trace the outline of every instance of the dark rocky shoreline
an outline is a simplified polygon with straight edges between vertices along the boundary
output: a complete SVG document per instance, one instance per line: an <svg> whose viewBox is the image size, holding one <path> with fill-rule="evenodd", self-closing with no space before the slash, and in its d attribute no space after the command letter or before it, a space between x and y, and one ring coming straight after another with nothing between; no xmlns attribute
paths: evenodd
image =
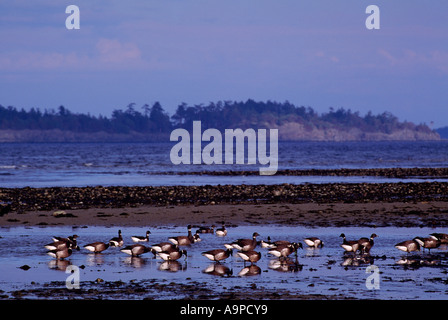
<svg viewBox="0 0 448 320"><path fill-rule="evenodd" d="M407 178L422 178L429 177L448 178L448 168L380 168L356 169L340 168L342 169L320 169L298 170L294 170L286 169L277 171L276 175L283 176L369 176L406 179ZM259 171L202 171L198 172L173 172L161 173L159 174L192 175L201 175L224 176L240 176L259 175Z"/></svg>
<svg viewBox="0 0 448 320"><path fill-rule="evenodd" d="M28 188L0 188L0 216L12 212L63 210L73 210L93 208L119 208L145 206L209 205L222 204L322 203L358 203L381 202L442 201L448 201L448 183L442 182L424 182L420 183L363 183L343 184L339 183L327 184L310 184L294 185L290 184L272 185L231 185L136 187L113 186L109 187L78 187Z"/></svg>

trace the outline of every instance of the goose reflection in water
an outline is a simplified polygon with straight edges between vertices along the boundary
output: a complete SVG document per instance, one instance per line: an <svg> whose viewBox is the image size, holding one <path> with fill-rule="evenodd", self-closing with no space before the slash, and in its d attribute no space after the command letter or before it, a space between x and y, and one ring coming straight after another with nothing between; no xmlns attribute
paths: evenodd
<svg viewBox="0 0 448 320"><path fill-rule="evenodd" d="M253 276L261 274L262 271L261 268L254 264L251 265L246 267L245 267L237 274L240 276Z"/></svg>
<svg viewBox="0 0 448 320"><path fill-rule="evenodd" d="M158 270L160 271L175 272L182 271L186 271L187 269L187 265L185 262L183 266L179 261L165 261L159 265Z"/></svg>
<svg viewBox="0 0 448 320"><path fill-rule="evenodd" d="M224 265L220 263L211 263L211 264L207 266L207 268L203 270L203 274L204 273L216 276L221 276L221 277L225 276L229 276L233 275L233 270Z"/></svg>
<svg viewBox="0 0 448 320"><path fill-rule="evenodd" d="M374 262L374 257L373 257L369 255L364 255L360 256L344 256L344 260L341 264L341 266L357 266L369 264L373 264Z"/></svg>
<svg viewBox="0 0 448 320"><path fill-rule="evenodd" d="M145 264L146 266L146 259L140 257L130 256L122 259L123 263L137 269L143 267Z"/></svg>
<svg viewBox="0 0 448 320"><path fill-rule="evenodd" d="M418 256L411 256L409 257L405 256L407 257L403 257L399 260L395 262L397 263L395 264L402 265L406 268L408 267L413 268L417 268L425 266L427 267L434 266L441 266L442 264L440 259L439 259L435 256L424 257Z"/></svg>
<svg viewBox="0 0 448 320"><path fill-rule="evenodd" d="M297 272L302 271L303 267L303 265L299 264L298 260L297 258L291 259L292 258L288 258L281 260L277 259L273 259L269 261L269 268L276 271L283 272Z"/></svg>
<svg viewBox="0 0 448 320"><path fill-rule="evenodd" d="M69 260L61 260L55 259L49 261L48 264L49 269L61 271L65 272L67 267L72 264L71 263Z"/></svg>

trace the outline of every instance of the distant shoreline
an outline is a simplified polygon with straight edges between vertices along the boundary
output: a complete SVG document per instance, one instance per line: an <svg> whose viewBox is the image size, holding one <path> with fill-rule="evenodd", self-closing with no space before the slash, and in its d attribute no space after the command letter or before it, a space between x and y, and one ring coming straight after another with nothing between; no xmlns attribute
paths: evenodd
<svg viewBox="0 0 448 320"><path fill-rule="evenodd" d="M128 142L158 142L163 141L170 142L170 133L142 133L138 132L122 133L111 133L102 131L96 132L76 132L57 129L47 130L34 130L26 129L24 130L0 130L0 143L37 143L41 142L56 143L67 143L71 142L78 143L88 142L92 143L96 142L100 143L115 142L127 143ZM389 134L378 132L362 132L361 130L354 128L350 130L338 130L333 128L327 130L316 129L312 131L305 130L301 127L296 127L291 123L287 126L283 126L279 127L279 141L286 142L352 142L395 141L443 141L437 133L420 132L406 129L395 131Z"/></svg>

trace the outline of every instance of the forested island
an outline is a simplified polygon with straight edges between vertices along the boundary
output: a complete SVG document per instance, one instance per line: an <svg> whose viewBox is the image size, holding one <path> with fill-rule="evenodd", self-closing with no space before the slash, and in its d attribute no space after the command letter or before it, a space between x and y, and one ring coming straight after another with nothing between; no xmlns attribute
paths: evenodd
<svg viewBox="0 0 448 320"><path fill-rule="evenodd" d="M342 108L335 109L330 108L328 112L320 114L310 107L296 106L287 101L282 103L271 101L259 102L250 99L244 102L226 101L211 102L207 105L190 105L181 102L174 114L170 116L158 101L151 106L146 104L140 107L131 102L125 109L115 109L110 117L75 113L60 105L56 110L32 108L28 111L10 106L0 106L0 142L84 142L169 141L170 132L178 127L191 130L193 121L201 120L203 130L211 127L222 131L232 128L248 129L279 128L279 140L338 141L418 140L440 140L440 135L425 124L416 124L406 121L402 122L390 112L375 115L370 112L363 116L356 112Z"/></svg>

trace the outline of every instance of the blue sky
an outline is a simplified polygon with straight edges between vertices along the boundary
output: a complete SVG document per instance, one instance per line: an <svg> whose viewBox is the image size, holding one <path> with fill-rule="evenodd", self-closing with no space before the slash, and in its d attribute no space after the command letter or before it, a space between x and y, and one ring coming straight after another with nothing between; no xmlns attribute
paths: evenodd
<svg viewBox="0 0 448 320"><path fill-rule="evenodd" d="M435 128L448 125L448 2L444 0L423 1L407 0L382 1L378 0L226 0L155 0L137 1L99 0L48 1L1 0L0 8L0 104L20 108L56 108L61 104L75 112L110 115L114 109L122 109L132 102L139 106L157 101L172 115L180 103L197 104L221 100L262 100L289 101L297 105L311 106L319 112L341 107L365 114L370 110L374 113L391 112L403 120L430 124L432 120ZM366 7L374 3L380 8L381 30L369 30L365 27ZM80 30L67 30L65 9L72 3L80 8Z"/></svg>

